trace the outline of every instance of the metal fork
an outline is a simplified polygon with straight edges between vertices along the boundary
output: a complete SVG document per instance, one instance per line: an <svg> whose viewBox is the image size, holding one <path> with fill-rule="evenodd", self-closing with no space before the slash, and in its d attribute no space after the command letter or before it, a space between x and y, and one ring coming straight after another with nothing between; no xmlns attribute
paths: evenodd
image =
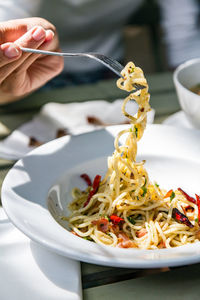
<svg viewBox="0 0 200 300"><path fill-rule="evenodd" d="M98 53L89 52L87 53L68 53L56 52L40 50L36 49L28 48L21 47L21 50L24 52L39 54L48 55L58 56L67 57L77 57L75 56L87 57L95 60L103 64L104 65L120 77L123 77L121 73L121 72L124 68L120 63L112 58L106 56ZM145 88L145 86L138 84L134 84L135 91Z"/></svg>

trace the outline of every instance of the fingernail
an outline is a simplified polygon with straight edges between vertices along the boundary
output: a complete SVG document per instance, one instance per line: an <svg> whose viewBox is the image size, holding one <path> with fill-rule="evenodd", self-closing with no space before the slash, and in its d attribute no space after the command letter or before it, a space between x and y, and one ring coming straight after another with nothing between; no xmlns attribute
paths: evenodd
<svg viewBox="0 0 200 300"><path fill-rule="evenodd" d="M44 38L45 38L45 31L42 27L38 27L32 34L32 36L35 41L39 41Z"/></svg>
<svg viewBox="0 0 200 300"><path fill-rule="evenodd" d="M52 40L54 36L54 32L51 30L46 30L46 37L45 41L47 42Z"/></svg>
<svg viewBox="0 0 200 300"><path fill-rule="evenodd" d="M13 46L15 45L9 45L7 48L3 49L4 53L4 55L8 57L9 58L13 58L18 56L19 55L19 51Z"/></svg>

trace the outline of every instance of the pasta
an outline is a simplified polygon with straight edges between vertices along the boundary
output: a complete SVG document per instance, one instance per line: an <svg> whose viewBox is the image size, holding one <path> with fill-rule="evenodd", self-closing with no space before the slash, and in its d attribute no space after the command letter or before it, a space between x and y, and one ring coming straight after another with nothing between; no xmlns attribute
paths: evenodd
<svg viewBox="0 0 200 300"><path fill-rule="evenodd" d="M142 70L129 61L122 73L122 78L118 79L117 86L122 89L132 93L124 100L122 107L122 112L130 121L130 128L121 131L117 136L114 143L115 149L114 153L108 159L108 169L103 181L100 175L95 176L93 183L87 174L80 175L84 179L88 186L84 192L75 187L72 191L73 200L70 204L70 209L72 212L68 220L72 232L80 237L90 240L99 244L125 248L154 249L175 247L199 241L200 235L199 230L200 198L197 194L195 198L191 197L181 189L166 191L160 188L158 184L150 182L147 172L144 167L145 161L136 162L137 148L137 142L142 138L147 122L147 112L151 109L149 103L150 96L148 92L148 85ZM127 102L135 100L138 105L138 113L134 116L130 115L126 110ZM127 136L124 145L119 145L119 138L126 133ZM134 88L135 83L143 86L143 89L138 90Z"/></svg>

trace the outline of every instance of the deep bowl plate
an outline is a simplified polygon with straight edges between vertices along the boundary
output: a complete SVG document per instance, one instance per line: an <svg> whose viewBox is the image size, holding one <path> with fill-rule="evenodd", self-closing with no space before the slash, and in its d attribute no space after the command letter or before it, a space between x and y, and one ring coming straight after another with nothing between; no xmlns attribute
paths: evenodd
<svg viewBox="0 0 200 300"><path fill-rule="evenodd" d="M30 238L57 253L71 258L87 262L104 265L131 268L148 268L183 265L200 262L200 243L183 246L170 249L148 250L114 248L107 246L101 246L75 236L68 231L66 222L61 221L60 216L68 214L67 204L71 201L70 191L75 185L84 188L84 183L79 177L81 173L88 173L92 178L97 174L104 175L107 167L107 156L111 155L114 149L114 138L119 131L128 125L114 126L104 129L77 136L61 138L48 143L34 150L16 163L5 178L2 189L2 200L3 206L8 216L15 226ZM168 189L181 187L192 195L200 193L199 175L200 169L200 132L196 130L184 129L160 125L149 125L138 147L138 160L146 159L146 166L151 180L159 183L161 187Z"/></svg>

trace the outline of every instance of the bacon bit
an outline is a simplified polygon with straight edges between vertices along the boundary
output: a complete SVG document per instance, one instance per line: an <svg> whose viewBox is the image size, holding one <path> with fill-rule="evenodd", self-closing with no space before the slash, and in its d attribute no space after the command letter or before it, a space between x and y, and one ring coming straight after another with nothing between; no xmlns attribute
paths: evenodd
<svg viewBox="0 0 200 300"><path fill-rule="evenodd" d="M147 230L144 228L140 229L142 230L136 231L136 235L139 239L140 238L147 234Z"/></svg>
<svg viewBox="0 0 200 300"><path fill-rule="evenodd" d="M200 226L200 196L196 194L195 194L197 202L198 212L198 220Z"/></svg>
<svg viewBox="0 0 200 300"><path fill-rule="evenodd" d="M193 212L194 210L195 209L191 206L189 205L185 207L184 210L184 211L189 212Z"/></svg>
<svg viewBox="0 0 200 300"><path fill-rule="evenodd" d="M29 145L27 146L32 147L37 147L42 145L43 143L39 141L34 137L30 137L29 140Z"/></svg>
<svg viewBox="0 0 200 300"><path fill-rule="evenodd" d="M184 195L187 200L195 204L197 203L195 199L187 194L187 193L180 188L178 188L178 192L179 191Z"/></svg>
<svg viewBox="0 0 200 300"><path fill-rule="evenodd" d="M172 189L168 191L164 197L165 198L167 198L171 196L173 191Z"/></svg>
<svg viewBox="0 0 200 300"><path fill-rule="evenodd" d="M191 228L195 227L194 226L185 215L180 212L177 208L173 208L172 212L172 216L176 221L184 224Z"/></svg>
<svg viewBox="0 0 200 300"><path fill-rule="evenodd" d="M92 182L89 176L85 173L84 173L79 176L85 181L88 186L92 186Z"/></svg>
<svg viewBox="0 0 200 300"><path fill-rule="evenodd" d="M102 219L92 221L92 222L93 225L97 225L98 230L103 232L106 233L109 229L109 221L107 219L103 218L100 218Z"/></svg>
<svg viewBox="0 0 200 300"><path fill-rule="evenodd" d="M119 233L118 238L118 247L123 248L135 248L137 247L134 242L130 240L128 236L125 233L121 232L123 233Z"/></svg>
<svg viewBox="0 0 200 300"><path fill-rule="evenodd" d="M97 191L98 190L101 179L101 176L100 175L96 175L93 182L92 189L89 193L88 198L84 204L83 207L86 207L87 206L89 202L92 197Z"/></svg>
<svg viewBox="0 0 200 300"><path fill-rule="evenodd" d="M120 228L119 225L113 224L110 225L110 229L114 234L118 234L120 232Z"/></svg>
<svg viewBox="0 0 200 300"><path fill-rule="evenodd" d="M200 240L200 230L198 230L195 235L196 238Z"/></svg>
<svg viewBox="0 0 200 300"><path fill-rule="evenodd" d="M164 241L161 241L158 245L158 247L159 249L166 248L166 245Z"/></svg>
<svg viewBox="0 0 200 300"><path fill-rule="evenodd" d="M113 215L110 216L110 219L111 221L114 225L118 225L120 223L124 223L125 222L124 219L118 216L113 214Z"/></svg>

